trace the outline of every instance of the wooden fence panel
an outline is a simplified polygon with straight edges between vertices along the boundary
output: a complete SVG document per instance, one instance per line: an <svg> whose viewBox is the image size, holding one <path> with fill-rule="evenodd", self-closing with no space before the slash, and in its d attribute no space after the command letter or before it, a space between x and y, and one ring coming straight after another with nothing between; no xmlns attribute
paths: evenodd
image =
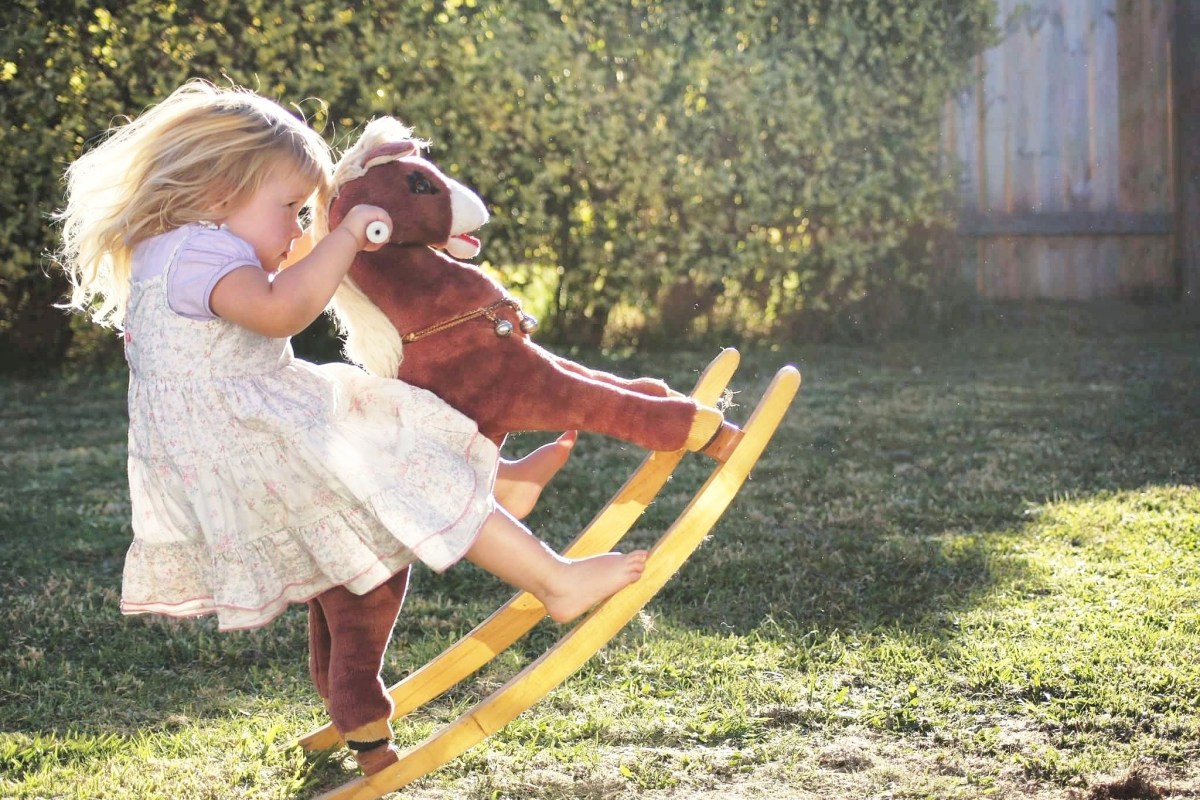
<svg viewBox="0 0 1200 800"><path fill-rule="evenodd" d="M1047 298L1079 300L1104 297L1170 293L1179 287L1173 264L1173 179L1169 44L1173 3L1166 0L998 0L1003 42L978 57L979 78L947 104L947 146L960 165L964 234L974 240L974 282L980 295L1000 299Z"/></svg>
<svg viewBox="0 0 1200 800"><path fill-rule="evenodd" d="M1200 47L1200 3L1183 2L1176 5L1172 29L1172 103L1176 141L1176 249L1181 295L1192 307L1200 307Z"/></svg>

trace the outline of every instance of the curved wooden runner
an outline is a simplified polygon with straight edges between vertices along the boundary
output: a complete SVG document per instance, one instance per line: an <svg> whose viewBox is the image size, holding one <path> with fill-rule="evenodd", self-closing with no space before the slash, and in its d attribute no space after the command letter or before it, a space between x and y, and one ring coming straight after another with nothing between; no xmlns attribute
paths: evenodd
<svg viewBox="0 0 1200 800"><path fill-rule="evenodd" d="M519 593L468 634L425 665L388 689L394 704L392 719L399 719L440 695L483 667L536 625L547 613L541 603L528 593ZM609 551L619 542L658 494L686 453L681 450L674 452L652 452L643 461L622 487L563 553L569 557L578 558ZM691 396L705 405L715 405L738 367L741 357L736 349L727 348L720 351L700 375ZM341 735L331 723L300 738L298 744L308 751L333 749L341 744Z"/></svg>
<svg viewBox="0 0 1200 800"><path fill-rule="evenodd" d="M798 390L801 376L794 367L780 369L744 429L744 437L725 463L720 464L652 550L642 577L600 605L544 654L483 701L450 724L401 754L399 762L372 776L359 778L321 796L318 800L375 800L438 768L501 728L560 684L611 639L652 598L688 558L724 512L758 460Z"/></svg>

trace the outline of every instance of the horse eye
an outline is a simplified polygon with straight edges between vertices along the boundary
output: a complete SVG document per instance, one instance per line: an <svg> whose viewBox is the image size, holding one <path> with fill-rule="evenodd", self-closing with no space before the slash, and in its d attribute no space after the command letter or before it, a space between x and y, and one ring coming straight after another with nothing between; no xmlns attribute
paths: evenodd
<svg viewBox="0 0 1200 800"><path fill-rule="evenodd" d="M425 175L420 172L412 172L407 177L411 192L415 194L438 194L437 188Z"/></svg>

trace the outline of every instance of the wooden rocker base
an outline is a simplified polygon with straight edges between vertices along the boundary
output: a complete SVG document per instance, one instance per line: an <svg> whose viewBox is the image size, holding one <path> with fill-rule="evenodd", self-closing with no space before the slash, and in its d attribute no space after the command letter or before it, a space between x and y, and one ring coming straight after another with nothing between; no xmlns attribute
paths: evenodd
<svg viewBox="0 0 1200 800"><path fill-rule="evenodd" d="M389 689L394 706L392 719L396 720L421 707L479 670L532 629L547 614L542 604L531 595L521 592L514 597L454 645ZM563 552L568 557L579 558L610 551L630 529L661 490L688 451L681 450L673 452L651 452L615 495ZM699 377L691 395L697 401L711 406L717 403L740 363L740 354L732 347L719 352ZM306 751L329 750L343 743L340 734L332 724L327 724L297 740Z"/></svg>
<svg viewBox="0 0 1200 800"><path fill-rule="evenodd" d="M720 518L749 475L798 391L801 374L790 365L778 372L744 428L742 437L725 461L718 466L652 550L641 578L598 606L545 653L475 707L422 742L402 752L398 762L372 776L359 778L320 796L319 800L372 800L399 789L453 759L504 726L564 681L619 632L677 571ZM539 608L524 613L545 613ZM506 626L503 639L511 632Z"/></svg>

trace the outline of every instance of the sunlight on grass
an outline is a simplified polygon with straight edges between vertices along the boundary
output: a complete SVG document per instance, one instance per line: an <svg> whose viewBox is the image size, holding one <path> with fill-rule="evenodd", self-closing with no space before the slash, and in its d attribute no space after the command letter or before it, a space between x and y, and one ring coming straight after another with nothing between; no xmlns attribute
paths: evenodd
<svg viewBox="0 0 1200 800"><path fill-rule="evenodd" d="M1200 464L1199 353L1192 330L1151 329L1143 332L979 331L955 342L897 342L884 347L798 347L805 384L794 409L741 494L711 536L639 618L567 682L497 735L402 793L411 798L811 797L1056 798L1134 768L1189 797L1200 787ZM298 607L264 630L218 635L211 620L177 622L119 616L120 567L129 539L124 473L123 382L106 376L0 385L0 520L9 546L0 551L0 796L7 798L309 798L355 775L346 752L307 757L287 744L324 718L307 676L305 615ZM467 565L437 576L420 571L397 628L386 677L394 681L425 663L507 599L507 589ZM630 447L586 435L530 524L559 545L584 525L642 457ZM562 629L545 622L488 667L396 726L398 742L411 745L468 709L554 643ZM708 465L691 458L682 466L631 537L638 544L653 543L707 475ZM613 370L661 375L686 388L711 353L665 353L593 360ZM734 383L742 419L781 356L749 351ZM520 436L509 444L514 453L544 440Z"/></svg>

